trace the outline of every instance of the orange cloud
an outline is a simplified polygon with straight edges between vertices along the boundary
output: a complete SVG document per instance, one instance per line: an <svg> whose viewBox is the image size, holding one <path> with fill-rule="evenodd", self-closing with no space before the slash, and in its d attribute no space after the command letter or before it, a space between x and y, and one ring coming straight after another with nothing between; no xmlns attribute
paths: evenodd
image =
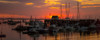
<svg viewBox="0 0 100 40"><path fill-rule="evenodd" d="M100 3L90 3L84 2L80 4L83 5L89 5L100 4Z"/></svg>
<svg viewBox="0 0 100 40"><path fill-rule="evenodd" d="M68 4L60 4L64 6Z"/></svg>
<svg viewBox="0 0 100 40"><path fill-rule="evenodd" d="M59 2L57 2L61 0L45 0L44 4L45 3L46 3L45 6L49 6L53 5L62 4Z"/></svg>
<svg viewBox="0 0 100 40"><path fill-rule="evenodd" d="M34 3L27 3L24 5L34 5Z"/></svg>
<svg viewBox="0 0 100 40"><path fill-rule="evenodd" d="M77 0L75 1L81 2L84 0Z"/></svg>
<svg viewBox="0 0 100 40"><path fill-rule="evenodd" d="M95 7L100 7L100 6L82 6L82 8L86 8Z"/></svg>
<svg viewBox="0 0 100 40"><path fill-rule="evenodd" d="M51 9L60 9L60 7L48 7Z"/></svg>
<svg viewBox="0 0 100 40"><path fill-rule="evenodd" d="M100 4L100 0L75 0L81 3L81 5L91 5L96 4Z"/></svg>

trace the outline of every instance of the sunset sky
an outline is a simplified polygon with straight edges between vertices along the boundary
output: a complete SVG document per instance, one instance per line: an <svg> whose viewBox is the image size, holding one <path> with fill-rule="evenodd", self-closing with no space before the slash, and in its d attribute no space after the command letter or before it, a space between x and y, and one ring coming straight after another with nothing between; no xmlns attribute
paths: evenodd
<svg viewBox="0 0 100 40"><path fill-rule="evenodd" d="M70 15L71 17L75 17L77 13L77 6L76 8L77 2L80 2L80 12L81 18L85 18L89 16L92 18L94 17L95 19L95 17L99 18L100 16L100 0L0 0L0 17L28 17L32 16L38 18L43 18L47 17L48 18L50 16L54 15L58 15L59 17L60 13L60 5L63 5L63 8L65 5L65 4L70 2L71 6L70 12L71 10ZM63 9L63 15L62 13L63 17L66 17L65 9L64 7Z"/></svg>

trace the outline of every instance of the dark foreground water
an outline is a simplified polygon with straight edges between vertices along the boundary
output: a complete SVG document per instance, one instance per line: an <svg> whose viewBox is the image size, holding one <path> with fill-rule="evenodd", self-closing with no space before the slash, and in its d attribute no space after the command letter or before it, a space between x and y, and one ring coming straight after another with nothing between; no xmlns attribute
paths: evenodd
<svg viewBox="0 0 100 40"><path fill-rule="evenodd" d="M6 36L5 38L2 38L2 40L100 40L100 34L94 33L95 34L85 35L81 35L78 33L59 33L56 35L51 35L45 34L43 35L39 34L31 35L23 34L19 32L13 30L11 30L17 26L13 26L5 24L1 24L0 27L1 29L1 26L3 30L3 34L7 35ZM0 29L0 31L1 31L1 30ZM0 39L1 40L1 37Z"/></svg>

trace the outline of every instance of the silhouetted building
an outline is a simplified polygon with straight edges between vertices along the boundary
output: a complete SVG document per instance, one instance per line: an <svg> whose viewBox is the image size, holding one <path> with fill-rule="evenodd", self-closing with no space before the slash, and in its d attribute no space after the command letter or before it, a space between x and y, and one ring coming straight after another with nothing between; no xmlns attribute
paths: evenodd
<svg viewBox="0 0 100 40"><path fill-rule="evenodd" d="M52 19L57 20L60 18L57 16L52 16Z"/></svg>

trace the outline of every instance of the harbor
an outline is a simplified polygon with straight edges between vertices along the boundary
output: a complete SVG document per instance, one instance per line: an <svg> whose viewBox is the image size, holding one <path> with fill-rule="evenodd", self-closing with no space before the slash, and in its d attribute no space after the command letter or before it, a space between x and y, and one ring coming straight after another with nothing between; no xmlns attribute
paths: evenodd
<svg viewBox="0 0 100 40"><path fill-rule="evenodd" d="M0 40L100 40L100 0L0 0Z"/></svg>
<svg viewBox="0 0 100 40"><path fill-rule="evenodd" d="M100 20L99 19L95 20L91 19L74 20L64 19L60 19L56 16L55 16L50 19L45 19L44 21L36 20L37 19L32 19L32 17L27 21L20 20L18 21L14 21L13 19L5 20L1 22L0 27L1 28L0 33L1 31L0 35L0 39L3 40L9 40L7 39L12 40L67 40L65 39L70 40L83 40L83 38L86 40L95 40L93 39L98 40L99 40L100 33L99 27L100 23L99 24ZM88 37L90 38L87 38Z"/></svg>

